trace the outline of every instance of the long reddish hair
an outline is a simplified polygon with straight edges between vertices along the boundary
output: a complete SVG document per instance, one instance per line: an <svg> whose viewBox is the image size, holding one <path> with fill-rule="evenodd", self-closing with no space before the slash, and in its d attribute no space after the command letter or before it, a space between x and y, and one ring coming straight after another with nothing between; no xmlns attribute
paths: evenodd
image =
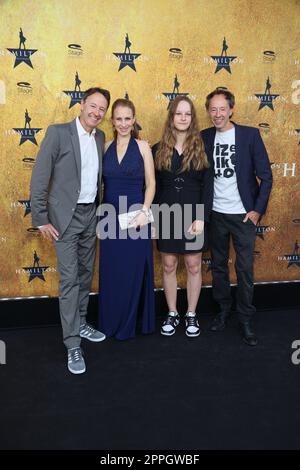
<svg viewBox="0 0 300 470"><path fill-rule="evenodd" d="M188 170L192 168L196 170L201 170L210 166L206 155L203 141L200 134L196 111L193 103L187 96L177 96L171 103L165 124L162 137L156 154L155 165L158 170L164 169L169 170L171 169L171 164L174 148L176 144L176 130L174 124L174 117L178 106L181 101L185 101L190 104L191 114L191 123L187 131L183 151L183 157L181 171Z"/></svg>

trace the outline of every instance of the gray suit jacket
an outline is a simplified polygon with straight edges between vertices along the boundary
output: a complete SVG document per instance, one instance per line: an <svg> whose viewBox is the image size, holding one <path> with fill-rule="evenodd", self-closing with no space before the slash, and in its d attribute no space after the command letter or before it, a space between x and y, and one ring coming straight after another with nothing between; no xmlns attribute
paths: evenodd
<svg viewBox="0 0 300 470"><path fill-rule="evenodd" d="M81 159L79 139L76 124L76 119L71 122L64 124L57 124L49 126L37 157L36 163L33 169L30 188L31 190L31 208L33 225L38 226L44 225L50 223L57 229L61 238L67 228L73 216L79 196L81 187ZM101 189L102 165L102 159L105 136L103 132L97 129L96 130L95 138L98 152L99 162L98 195Z"/></svg>

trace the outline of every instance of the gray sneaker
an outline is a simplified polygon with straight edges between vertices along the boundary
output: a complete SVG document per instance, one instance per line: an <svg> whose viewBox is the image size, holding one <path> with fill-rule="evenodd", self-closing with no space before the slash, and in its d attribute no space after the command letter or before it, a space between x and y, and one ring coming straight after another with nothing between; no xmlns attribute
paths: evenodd
<svg viewBox="0 0 300 470"><path fill-rule="evenodd" d="M90 325L86 323L80 326L80 337L81 337L93 342L99 342L103 341L106 337L103 333L95 329Z"/></svg>
<svg viewBox="0 0 300 470"><path fill-rule="evenodd" d="M83 356L82 357L82 352L80 347L74 347L76 348L72 348L68 349L68 368L71 373L76 374L80 374L85 372L86 370L85 362Z"/></svg>

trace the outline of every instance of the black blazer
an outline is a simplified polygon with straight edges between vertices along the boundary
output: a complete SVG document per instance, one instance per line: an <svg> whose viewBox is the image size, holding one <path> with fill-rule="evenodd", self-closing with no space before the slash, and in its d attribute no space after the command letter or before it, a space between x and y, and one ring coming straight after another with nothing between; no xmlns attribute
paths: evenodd
<svg viewBox="0 0 300 470"><path fill-rule="evenodd" d="M236 163L235 170L236 168L237 185L242 202L247 212L254 210L262 215L266 210L272 186L272 173L267 152L259 132L257 128L239 125L233 123L235 127ZM201 133L205 146L209 161L213 162L214 141L217 128L213 127L203 130Z"/></svg>

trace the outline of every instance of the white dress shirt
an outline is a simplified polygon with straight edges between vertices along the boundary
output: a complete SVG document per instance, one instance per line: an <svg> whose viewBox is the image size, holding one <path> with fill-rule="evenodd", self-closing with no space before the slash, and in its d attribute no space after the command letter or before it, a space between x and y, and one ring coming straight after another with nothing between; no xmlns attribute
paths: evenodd
<svg viewBox="0 0 300 470"><path fill-rule="evenodd" d="M79 117L76 117L76 124L79 138L81 155L81 189L78 201L78 203L91 203L95 200L97 192L98 176L99 166L98 153L95 138L96 128L90 133L85 130L80 122Z"/></svg>

